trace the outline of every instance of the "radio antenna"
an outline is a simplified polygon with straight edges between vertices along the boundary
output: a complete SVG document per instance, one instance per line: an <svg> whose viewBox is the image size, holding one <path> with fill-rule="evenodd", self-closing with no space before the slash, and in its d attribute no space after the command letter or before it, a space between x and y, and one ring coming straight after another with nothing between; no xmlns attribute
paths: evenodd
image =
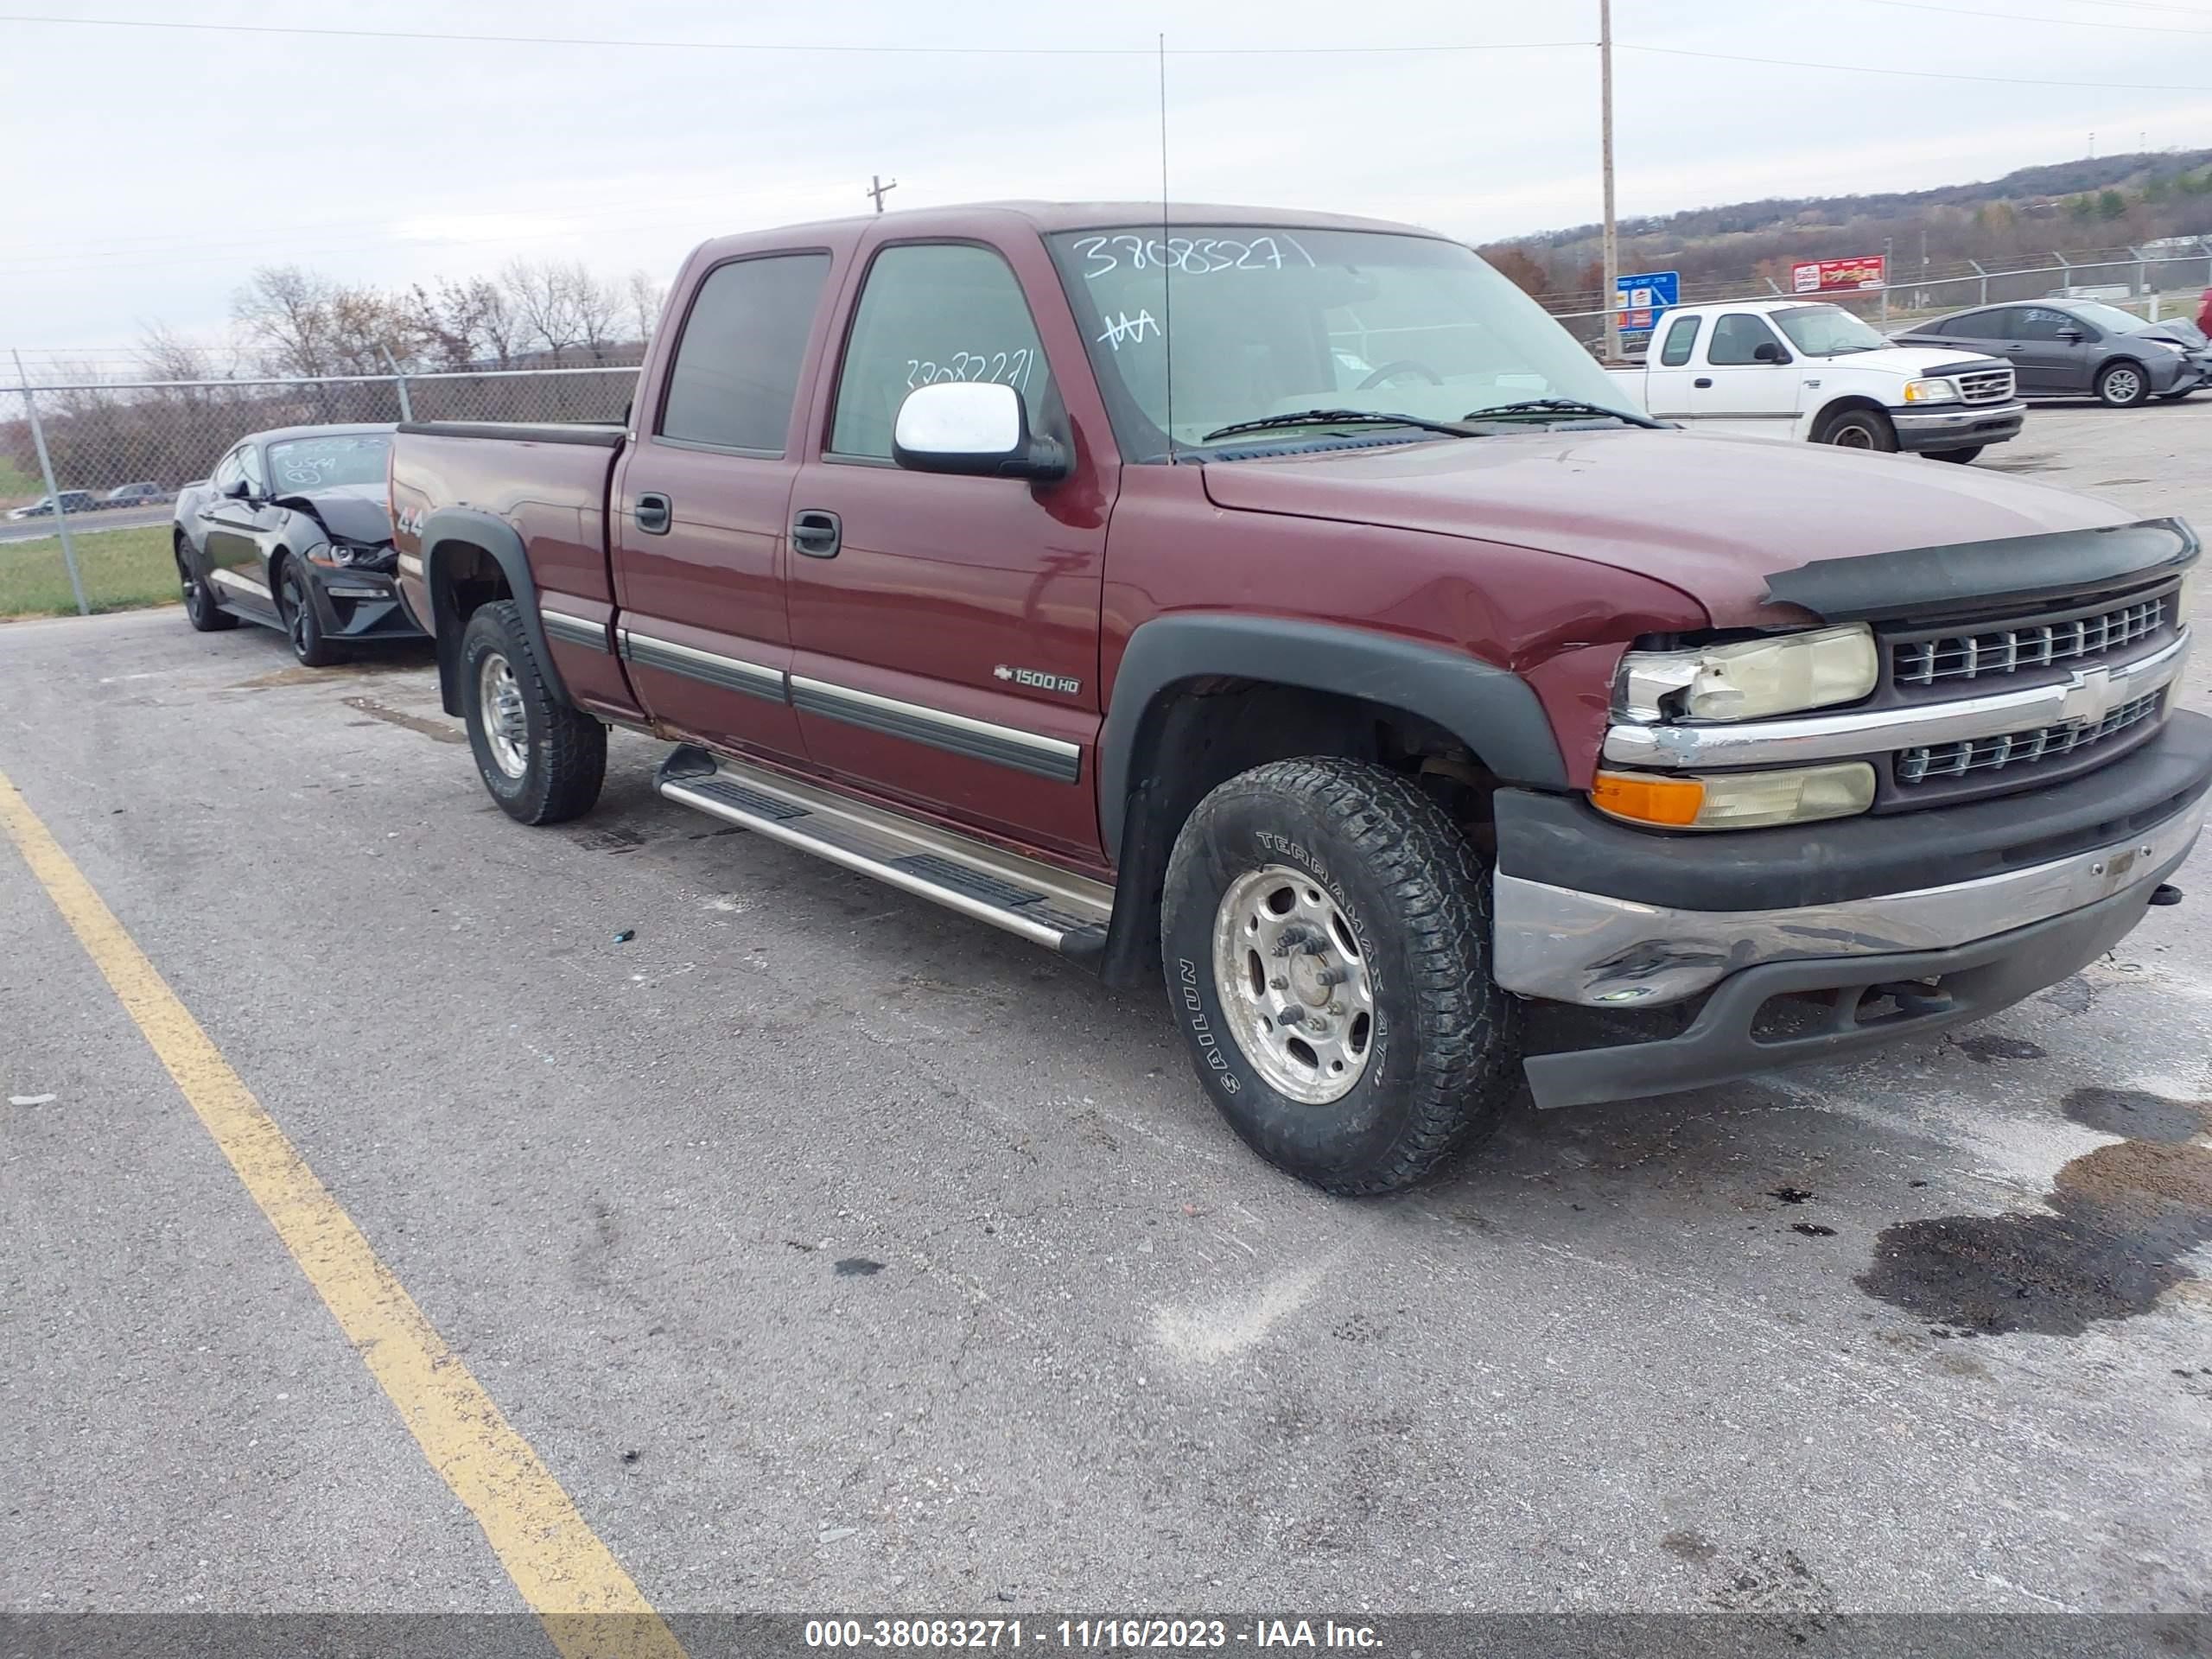
<svg viewBox="0 0 2212 1659"><path fill-rule="evenodd" d="M1169 463L1173 464L1175 457L1173 404L1173 392L1172 308L1172 280L1174 264L1166 256L1170 253L1169 165L1166 64L1164 30L1157 35L1157 68L1160 162L1160 206L1163 295L1163 314L1160 326L1166 385L1165 408Z"/></svg>

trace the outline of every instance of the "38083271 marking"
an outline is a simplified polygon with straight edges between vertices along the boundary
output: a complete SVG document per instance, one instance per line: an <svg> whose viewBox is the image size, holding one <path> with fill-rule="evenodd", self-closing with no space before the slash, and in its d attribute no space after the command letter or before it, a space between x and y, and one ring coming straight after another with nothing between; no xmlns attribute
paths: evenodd
<svg viewBox="0 0 2212 1659"><path fill-rule="evenodd" d="M1167 1618L1128 1617L1050 1620L932 1618L807 1620L803 1638L809 1648L827 1650L843 1649L943 1649L1027 1647L1092 1650L1161 1650L1230 1648L1372 1649L1380 1647L1382 1637L1371 1625L1340 1624L1332 1619L1259 1619L1233 1624L1220 1618Z"/></svg>

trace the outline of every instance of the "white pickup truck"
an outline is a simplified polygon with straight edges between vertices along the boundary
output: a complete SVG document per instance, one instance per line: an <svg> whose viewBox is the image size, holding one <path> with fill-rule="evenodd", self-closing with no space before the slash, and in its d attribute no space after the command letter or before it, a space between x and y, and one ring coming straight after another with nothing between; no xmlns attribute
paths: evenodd
<svg viewBox="0 0 2212 1659"><path fill-rule="evenodd" d="M1722 302L1673 308L1661 318L1645 361L1614 371L1639 386L1643 406L1652 416L1701 431L1822 443L1863 449L1923 453L1950 461L1969 462L1986 446L2016 436L2025 416L2008 362L1948 350L1895 346L1860 319L1835 304L1780 299Z"/></svg>

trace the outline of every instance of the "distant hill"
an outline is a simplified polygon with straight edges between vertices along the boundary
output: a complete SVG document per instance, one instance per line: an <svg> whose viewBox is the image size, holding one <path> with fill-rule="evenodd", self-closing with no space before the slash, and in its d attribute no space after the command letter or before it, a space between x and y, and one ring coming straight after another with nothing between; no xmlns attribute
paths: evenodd
<svg viewBox="0 0 2212 1659"><path fill-rule="evenodd" d="M1900 272L1917 267L1924 250L1931 270L1976 258L1986 264L2062 249L2133 247L2163 237L2212 235L2212 149L2106 156L2018 168L1999 179L1912 191L1800 199L1769 199L1620 221L1620 268L1680 270L1686 283L1769 275L1788 283L1787 266L1798 261L1876 253L1891 238ZM1480 250L1524 289L1544 295L1596 294L1602 228L1592 224L1500 240Z"/></svg>

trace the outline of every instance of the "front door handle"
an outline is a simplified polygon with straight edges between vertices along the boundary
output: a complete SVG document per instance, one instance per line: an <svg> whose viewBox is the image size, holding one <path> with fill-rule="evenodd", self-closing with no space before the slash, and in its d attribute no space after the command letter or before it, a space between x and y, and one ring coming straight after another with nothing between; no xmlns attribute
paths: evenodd
<svg viewBox="0 0 2212 1659"><path fill-rule="evenodd" d="M791 532L791 544L794 551L810 557L828 558L836 556L842 547L842 524L837 513L822 510L799 510L793 518Z"/></svg>
<svg viewBox="0 0 2212 1659"><path fill-rule="evenodd" d="M672 504L666 495L657 493L641 493L637 499L633 509L633 518L639 530L644 533L659 535L667 533L672 523Z"/></svg>
<svg viewBox="0 0 2212 1659"><path fill-rule="evenodd" d="M1695 389L1710 389L1713 385L1713 380L1708 377L1699 377L1694 380L1693 385Z"/></svg>

